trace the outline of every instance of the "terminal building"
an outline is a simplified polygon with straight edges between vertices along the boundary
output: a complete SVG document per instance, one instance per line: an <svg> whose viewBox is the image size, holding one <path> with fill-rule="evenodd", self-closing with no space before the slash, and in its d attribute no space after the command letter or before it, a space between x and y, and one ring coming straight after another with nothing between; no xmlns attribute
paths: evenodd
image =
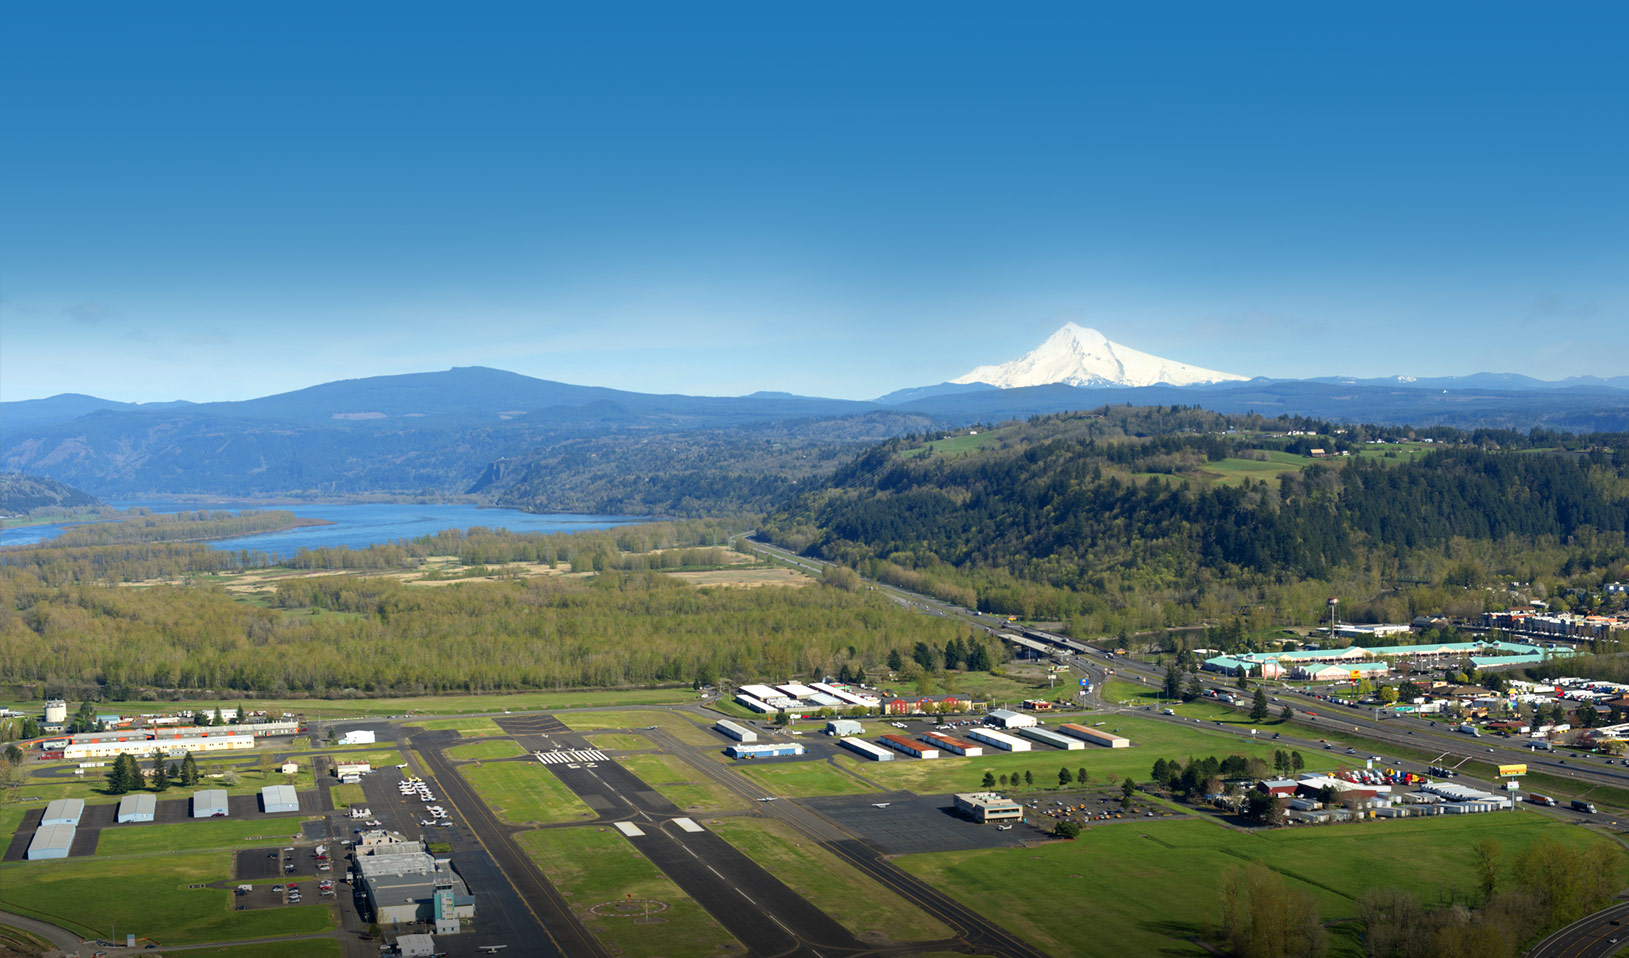
<svg viewBox="0 0 1629 958"><path fill-rule="evenodd" d="M1023 807L1016 802L994 793L993 792L955 794L954 801L956 810L975 821L982 823L1000 821L1023 820Z"/></svg>
<svg viewBox="0 0 1629 958"><path fill-rule="evenodd" d="M462 878L451 867L449 861L428 853L422 843L381 832L369 832L355 849L355 864L367 901L378 924L433 923L436 934L457 934L461 921L475 917L475 902Z"/></svg>
<svg viewBox="0 0 1629 958"><path fill-rule="evenodd" d="M119 802L116 817L116 823L153 822L156 810L156 797L148 792L124 795Z"/></svg>

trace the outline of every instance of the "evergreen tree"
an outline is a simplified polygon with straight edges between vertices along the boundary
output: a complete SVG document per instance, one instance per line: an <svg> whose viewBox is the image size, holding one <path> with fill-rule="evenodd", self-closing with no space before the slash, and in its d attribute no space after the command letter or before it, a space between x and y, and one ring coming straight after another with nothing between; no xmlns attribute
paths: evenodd
<svg viewBox="0 0 1629 958"><path fill-rule="evenodd" d="M1077 769L1076 777L1078 782L1083 785L1089 782L1089 776L1087 770L1083 767Z"/></svg>
<svg viewBox="0 0 1629 958"><path fill-rule="evenodd" d="M111 794L122 795L139 786L140 774L133 757L123 753L118 755L106 777L108 783L107 792Z"/></svg>
<svg viewBox="0 0 1629 958"><path fill-rule="evenodd" d="M152 786L154 790L161 793L168 790L171 786L171 773L161 761L154 764ZM169 769L174 769L172 764Z"/></svg>
<svg viewBox="0 0 1629 958"><path fill-rule="evenodd" d="M1073 773L1066 767L1061 767L1058 773L1058 781L1060 787L1066 787L1073 782Z"/></svg>
<svg viewBox="0 0 1629 958"><path fill-rule="evenodd" d="M196 786L202 778L198 769L192 752L188 751L182 760L180 772L180 781L182 785L189 787Z"/></svg>
<svg viewBox="0 0 1629 958"><path fill-rule="evenodd" d="M1255 691L1253 703L1250 715L1251 721L1259 723L1265 721L1269 715L1268 699L1264 689L1258 687Z"/></svg>
<svg viewBox="0 0 1629 958"><path fill-rule="evenodd" d="M982 787L987 790L995 788L996 782L994 773L990 771L986 771L983 776L982 783Z"/></svg>
<svg viewBox="0 0 1629 958"><path fill-rule="evenodd" d="M1279 716L1281 721L1290 721L1293 717L1294 712L1291 706L1287 703L1282 706Z"/></svg>
<svg viewBox="0 0 1629 958"><path fill-rule="evenodd" d="M1132 805L1132 801L1135 790L1135 784L1129 776L1123 780L1121 788L1122 792L1122 804L1124 808L1129 809Z"/></svg>
<svg viewBox="0 0 1629 958"><path fill-rule="evenodd" d="M898 649L894 648L889 651L886 662L888 668L892 671L897 672L903 668L903 657Z"/></svg>
<svg viewBox="0 0 1629 958"><path fill-rule="evenodd" d="M1164 692L1166 699L1174 701L1181 698L1182 688L1182 672L1173 664L1166 670Z"/></svg>
<svg viewBox="0 0 1629 958"><path fill-rule="evenodd" d="M1293 771L1298 772L1302 771L1305 767L1305 763L1304 759L1299 751L1292 751L1290 755L1291 761L1291 766Z"/></svg>
<svg viewBox="0 0 1629 958"><path fill-rule="evenodd" d="M1034 781L1033 772L1027 769L1024 774L1024 782L1027 787L1033 787Z"/></svg>

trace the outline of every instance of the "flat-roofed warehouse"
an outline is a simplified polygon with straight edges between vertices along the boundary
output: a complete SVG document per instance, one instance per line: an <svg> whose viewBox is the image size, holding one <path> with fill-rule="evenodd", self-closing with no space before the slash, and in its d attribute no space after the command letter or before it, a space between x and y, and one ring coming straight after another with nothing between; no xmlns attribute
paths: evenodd
<svg viewBox="0 0 1629 958"><path fill-rule="evenodd" d="M228 796L225 789L205 789L194 791L192 799L192 818L226 817L229 813Z"/></svg>
<svg viewBox="0 0 1629 958"><path fill-rule="evenodd" d="M993 709L985 717L986 723L1005 729L1014 729L1024 727L1034 727L1037 723L1037 719L1033 716L1005 709Z"/></svg>
<svg viewBox="0 0 1629 958"><path fill-rule="evenodd" d="M834 719L828 721L825 730L828 734L836 736L855 736L863 734L864 729L862 723L853 719Z"/></svg>
<svg viewBox="0 0 1629 958"><path fill-rule="evenodd" d="M936 759L940 757L940 749L913 740L905 736L896 734L888 734L881 737L880 741L887 746L918 758L927 759Z"/></svg>
<svg viewBox="0 0 1629 958"><path fill-rule="evenodd" d="M758 736L756 732L728 720L717 720L713 726L716 730L740 742L747 743L752 743L757 741Z"/></svg>
<svg viewBox="0 0 1629 958"><path fill-rule="evenodd" d="M1113 748L1123 748L1131 746L1131 742L1124 737L1097 729L1073 723L1060 725L1059 730L1063 733L1093 744Z"/></svg>
<svg viewBox="0 0 1629 958"><path fill-rule="evenodd" d="M1083 750L1086 744L1080 739L1068 737L1046 729L1035 727L1023 727L1015 730L1018 734L1030 739L1064 750Z"/></svg>
<svg viewBox="0 0 1629 958"><path fill-rule="evenodd" d="M71 827L77 827L83 814L85 802L80 799L58 799L49 802L44 811L40 822L40 826L53 825L67 825Z"/></svg>
<svg viewBox="0 0 1629 958"><path fill-rule="evenodd" d="M839 740L842 746L868 759L875 761L891 761L894 757L892 753L862 739L854 737L846 737Z"/></svg>
<svg viewBox="0 0 1629 958"><path fill-rule="evenodd" d="M116 823L149 822L154 821L156 806L156 797L151 794L136 793L123 796L120 800L116 816Z"/></svg>
<svg viewBox="0 0 1629 958"><path fill-rule="evenodd" d="M1031 750L1030 743L1012 735L986 728L975 728L969 730L967 734L970 739L994 746L999 749L1011 752L1026 752Z"/></svg>
<svg viewBox="0 0 1629 958"><path fill-rule="evenodd" d="M74 841L76 830L73 825L59 824L41 825L35 832L31 840L25 856L27 860L61 859L67 857Z"/></svg>
<svg viewBox="0 0 1629 958"><path fill-rule="evenodd" d="M927 732L918 736L921 740L939 748L966 757L981 757L983 753L983 748L971 742L935 732Z"/></svg>
<svg viewBox="0 0 1629 958"><path fill-rule="evenodd" d="M955 807L959 812L981 823L993 821L1012 820L1021 820L1023 816L1023 808L1018 803L997 794L985 792L983 793L961 793L954 796Z"/></svg>
<svg viewBox="0 0 1629 958"><path fill-rule="evenodd" d="M261 798L264 812L268 813L299 812L299 804L297 795L293 786L285 784L266 786L261 789Z"/></svg>
<svg viewBox="0 0 1629 958"><path fill-rule="evenodd" d="M728 746L725 750L729 756L739 759L749 759L770 757L799 756L804 755L804 746L794 743L771 743L773 744L753 745L741 744Z"/></svg>

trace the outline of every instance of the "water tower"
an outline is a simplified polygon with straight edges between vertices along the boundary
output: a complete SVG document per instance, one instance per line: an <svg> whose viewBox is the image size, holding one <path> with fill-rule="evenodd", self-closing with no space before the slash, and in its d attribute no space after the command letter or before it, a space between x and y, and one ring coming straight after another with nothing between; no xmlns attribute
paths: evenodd
<svg viewBox="0 0 1629 958"><path fill-rule="evenodd" d="M44 715L46 724L56 725L65 723L67 719L67 706L65 700L55 699L46 702Z"/></svg>

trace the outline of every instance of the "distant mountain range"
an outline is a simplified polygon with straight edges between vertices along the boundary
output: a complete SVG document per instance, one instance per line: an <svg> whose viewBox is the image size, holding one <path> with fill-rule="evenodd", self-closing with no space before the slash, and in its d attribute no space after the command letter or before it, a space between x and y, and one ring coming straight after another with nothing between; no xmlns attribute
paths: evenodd
<svg viewBox="0 0 1629 958"><path fill-rule="evenodd" d="M705 487L749 489L731 501L757 503L833 464L859 445L892 436L1113 404L1198 406L1226 413L1288 414L1344 422L1629 432L1629 377L1548 383L1509 373L1423 379L1249 380L1129 349L1071 324L1019 361L980 367L961 381L896 391L869 403L768 392L738 397L658 395L554 382L483 367L340 381L243 402L130 404L75 394L0 404L0 469L61 480L105 498L148 494L344 496L366 493L437 497L463 493L540 509L611 507L639 512L700 510ZM644 491L631 499L612 495L619 477L635 477Z"/></svg>

